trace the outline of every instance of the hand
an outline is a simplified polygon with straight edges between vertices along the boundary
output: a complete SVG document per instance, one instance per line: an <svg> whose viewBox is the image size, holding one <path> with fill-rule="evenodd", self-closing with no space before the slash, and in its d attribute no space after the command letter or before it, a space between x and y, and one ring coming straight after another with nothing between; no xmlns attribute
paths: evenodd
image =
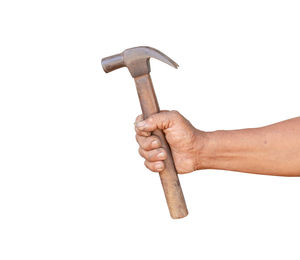
<svg viewBox="0 0 300 260"><path fill-rule="evenodd" d="M166 139L170 146L176 168L178 173L188 173L196 170L200 168L199 159L198 159L204 144L206 137L205 132L200 131L193 127L191 123L186 119L177 111L164 111L153 115L143 121L142 115L138 116L135 123L136 139L140 146L139 151L140 155L145 159L145 166L153 172L159 172L163 170L165 166L164 161L167 157L167 153L161 146L160 139L156 136L151 134L151 132L157 129L161 129L165 133Z"/></svg>

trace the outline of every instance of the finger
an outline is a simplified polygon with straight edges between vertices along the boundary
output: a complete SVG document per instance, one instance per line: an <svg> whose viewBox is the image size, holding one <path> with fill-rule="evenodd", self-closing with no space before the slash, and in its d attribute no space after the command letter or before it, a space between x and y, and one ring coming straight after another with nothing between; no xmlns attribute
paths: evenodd
<svg viewBox="0 0 300 260"><path fill-rule="evenodd" d="M142 121L143 121L143 116L142 114L137 116L134 124L135 126L135 130L137 134L141 136L146 136L144 137L149 136L151 135L151 132L143 131L137 128L136 125L138 123Z"/></svg>
<svg viewBox="0 0 300 260"><path fill-rule="evenodd" d="M135 124L139 122L143 121L143 115L141 114L137 116L135 122Z"/></svg>
<svg viewBox="0 0 300 260"><path fill-rule="evenodd" d="M150 151L147 151L143 149L140 146L139 150L139 154L148 161L151 162L161 161L166 159L167 158L167 154L165 150L162 148L155 149Z"/></svg>
<svg viewBox="0 0 300 260"><path fill-rule="evenodd" d="M148 137L152 134L151 133L150 131L143 131L139 129L135 126L135 128L136 134L141 136Z"/></svg>
<svg viewBox="0 0 300 260"><path fill-rule="evenodd" d="M153 131L156 129L161 129L163 130L168 128L172 126L173 123L181 117L178 111L165 111L163 112L157 113L152 115L146 119L137 123L136 124L136 129L142 131Z"/></svg>
<svg viewBox="0 0 300 260"><path fill-rule="evenodd" d="M150 162L146 160L144 163L146 167L150 170L154 172L160 172L165 169L165 166L163 161L154 162Z"/></svg>
<svg viewBox="0 0 300 260"><path fill-rule="evenodd" d="M136 139L141 148L147 151L159 148L161 147L161 143L159 138L158 137L154 135L147 137L142 136L140 135L136 135Z"/></svg>

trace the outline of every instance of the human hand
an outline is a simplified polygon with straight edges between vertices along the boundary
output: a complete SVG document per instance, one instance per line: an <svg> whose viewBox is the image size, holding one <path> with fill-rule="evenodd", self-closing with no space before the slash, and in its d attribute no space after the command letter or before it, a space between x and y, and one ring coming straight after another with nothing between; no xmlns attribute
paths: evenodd
<svg viewBox="0 0 300 260"><path fill-rule="evenodd" d="M167 157L167 153L161 145L160 138L150 133L157 129L161 129L164 133L171 150L177 172L182 174L191 172L200 169L199 155L200 155L206 139L206 133L193 127L191 123L186 119L177 111L164 111L152 115L143 121L143 116L141 115L136 118L135 126L136 134L136 139L140 147L139 150L140 155L145 159L145 166L153 172L161 172L165 167L164 161Z"/></svg>

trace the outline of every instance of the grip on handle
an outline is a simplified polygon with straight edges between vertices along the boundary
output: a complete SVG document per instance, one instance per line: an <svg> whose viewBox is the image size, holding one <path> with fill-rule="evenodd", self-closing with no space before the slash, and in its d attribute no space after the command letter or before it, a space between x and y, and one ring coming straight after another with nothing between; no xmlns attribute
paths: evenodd
<svg viewBox="0 0 300 260"><path fill-rule="evenodd" d="M165 138L164 133L160 130L156 130L152 133L159 137L162 143L162 147L166 150L167 154L167 158L165 161L165 169L159 173L171 217L175 219L182 218L188 215L188 211L186 205L184 197L177 174L170 148ZM135 81L144 119L155 113L159 112L159 107L154 90L151 78L149 74L146 74L135 78Z"/></svg>

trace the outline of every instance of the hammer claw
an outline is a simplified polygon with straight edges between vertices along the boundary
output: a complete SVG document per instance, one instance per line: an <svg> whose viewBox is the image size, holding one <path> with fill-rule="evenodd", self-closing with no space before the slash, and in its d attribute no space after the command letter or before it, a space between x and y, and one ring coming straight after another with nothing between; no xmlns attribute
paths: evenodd
<svg viewBox="0 0 300 260"><path fill-rule="evenodd" d="M144 117L145 118L155 113L159 112L159 107L151 79L150 74L150 67L149 58L155 58L175 68L178 68L178 64L161 52L153 48L144 46L137 47L128 49L119 54L108 57L102 59L102 65L105 72L109 72L122 67L127 67L135 81L140 102ZM181 218L186 216L188 212L175 167L169 146L162 131L156 130L152 133L159 137L165 150L167 151L168 157L165 161L166 167L164 171L160 172L160 177L169 209L170 214L172 218Z"/></svg>

